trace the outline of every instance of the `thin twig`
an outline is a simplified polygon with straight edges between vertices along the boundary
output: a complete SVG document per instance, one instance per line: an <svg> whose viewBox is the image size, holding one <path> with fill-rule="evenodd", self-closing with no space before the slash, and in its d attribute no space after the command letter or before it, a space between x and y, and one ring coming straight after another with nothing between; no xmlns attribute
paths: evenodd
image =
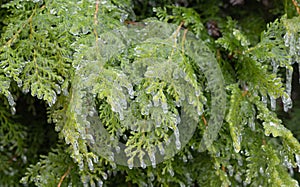
<svg viewBox="0 0 300 187"><path fill-rule="evenodd" d="M61 178L57 186L58 187L60 187L64 179L70 172L72 167L70 166L69 165L68 169Z"/></svg>
<svg viewBox="0 0 300 187"><path fill-rule="evenodd" d="M204 115L204 113L201 117L203 121L205 126L207 126L207 121Z"/></svg>
<svg viewBox="0 0 300 187"><path fill-rule="evenodd" d="M98 41L98 34L96 29L98 24L97 15L98 15L99 7L100 0L97 0L95 6L94 21L94 33L96 40L96 44Z"/></svg>
<svg viewBox="0 0 300 187"><path fill-rule="evenodd" d="M300 9L296 0L292 0L293 3L296 9L298 14L300 15Z"/></svg>
<svg viewBox="0 0 300 187"><path fill-rule="evenodd" d="M188 29L185 29L184 32L182 40L182 52L184 53L185 52L184 45L186 39L186 35L188 31Z"/></svg>
<svg viewBox="0 0 300 187"><path fill-rule="evenodd" d="M176 43L177 43L176 40L177 36L179 32L182 27L182 25L185 23L183 22L182 21L176 30L174 34L174 40L175 38L174 44L175 48L177 46Z"/></svg>
<svg viewBox="0 0 300 187"><path fill-rule="evenodd" d="M181 22L179 26L177 28L174 34L173 35L174 40L174 44L171 54L172 57L174 53L174 48L177 48L177 36L180 31L180 29L181 29L183 24L185 23L183 22Z"/></svg>

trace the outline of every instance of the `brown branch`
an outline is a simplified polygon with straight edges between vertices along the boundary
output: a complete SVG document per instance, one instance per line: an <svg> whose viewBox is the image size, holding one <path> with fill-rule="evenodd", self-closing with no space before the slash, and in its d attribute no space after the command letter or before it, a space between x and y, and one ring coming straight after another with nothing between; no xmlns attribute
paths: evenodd
<svg viewBox="0 0 300 187"><path fill-rule="evenodd" d="M57 186L58 187L60 187L64 179L70 172L72 167L70 166L69 165L68 169L61 178Z"/></svg>
<svg viewBox="0 0 300 187"><path fill-rule="evenodd" d="M204 113L201 117L203 121L205 126L207 126L207 121L204 115Z"/></svg>
<svg viewBox="0 0 300 187"><path fill-rule="evenodd" d="M188 29L185 29L184 32L182 40L182 52L184 53L185 52L184 45L186 39L186 35L188 31Z"/></svg>
<svg viewBox="0 0 300 187"><path fill-rule="evenodd" d="M294 5L296 9L298 14L300 15L300 6L299 8L298 4L296 0L292 0L293 4Z"/></svg>
<svg viewBox="0 0 300 187"><path fill-rule="evenodd" d="M222 165L222 171L226 172L226 169L224 165Z"/></svg>
<svg viewBox="0 0 300 187"><path fill-rule="evenodd" d="M97 15L98 15L99 7L100 0L97 0L95 4L95 8L94 19L94 33L96 40L96 44L98 41L98 34L96 28L98 24Z"/></svg>

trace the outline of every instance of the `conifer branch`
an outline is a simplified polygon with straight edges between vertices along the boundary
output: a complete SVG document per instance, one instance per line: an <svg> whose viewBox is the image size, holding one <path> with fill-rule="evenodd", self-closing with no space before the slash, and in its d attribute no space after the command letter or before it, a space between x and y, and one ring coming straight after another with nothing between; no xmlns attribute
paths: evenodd
<svg viewBox="0 0 300 187"><path fill-rule="evenodd" d="M36 6L33 12L30 16L25 22L25 24L24 22L19 30L17 30L17 31L13 36L12 38L7 41L5 45L2 45L4 46L0 48L2 48L6 46L10 47L13 42L17 39L20 33L21 33L28 23L30 23L33 17L36 13L37 8ZM41 8L41 10L45 9L46 6L44 4Z"/></svg>

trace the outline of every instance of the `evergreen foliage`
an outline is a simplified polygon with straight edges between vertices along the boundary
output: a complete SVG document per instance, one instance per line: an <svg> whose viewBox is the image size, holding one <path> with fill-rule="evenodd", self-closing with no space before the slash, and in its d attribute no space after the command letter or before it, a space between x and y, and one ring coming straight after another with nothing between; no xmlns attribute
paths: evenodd
<svg viewBox="0 0 300 187"><path fill-rule="evenodd" d="M13 0L0 2L0 138L0 186L195 186L299 186L295 173L300 169L300 149L298 128L280 119L275 111L281 109L288 112L292 109L292 80L293 70L300 62L300 2L296 0L286 0L282 2L267 0L236 1L168 0L161 1L99 0L66 1L60 0Z"/></svg>

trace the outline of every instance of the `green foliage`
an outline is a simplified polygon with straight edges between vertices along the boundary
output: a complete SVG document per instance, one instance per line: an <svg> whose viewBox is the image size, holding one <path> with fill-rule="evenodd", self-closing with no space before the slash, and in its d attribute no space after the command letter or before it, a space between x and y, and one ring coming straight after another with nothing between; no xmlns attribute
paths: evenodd
<svg viewBox="0 0 300 187"><path fill-rule="evenodd" d="M298 186L298 182L293 177L291 171L300 167L300 146L297 131L289 130L274 111L278 100L282 99L283 111L292 109L291 91L293 65L299 63L300 19L293 2L254 1L235 6L228 1L131 1L127 0L97 1L92 0L80 1L48 1L36 0L30 1L14 0L2 2L0 13L1 30L0 47L0 162L0 186L133 186L267 186ZM213 37L212 32L219 34Z"/></svg>

